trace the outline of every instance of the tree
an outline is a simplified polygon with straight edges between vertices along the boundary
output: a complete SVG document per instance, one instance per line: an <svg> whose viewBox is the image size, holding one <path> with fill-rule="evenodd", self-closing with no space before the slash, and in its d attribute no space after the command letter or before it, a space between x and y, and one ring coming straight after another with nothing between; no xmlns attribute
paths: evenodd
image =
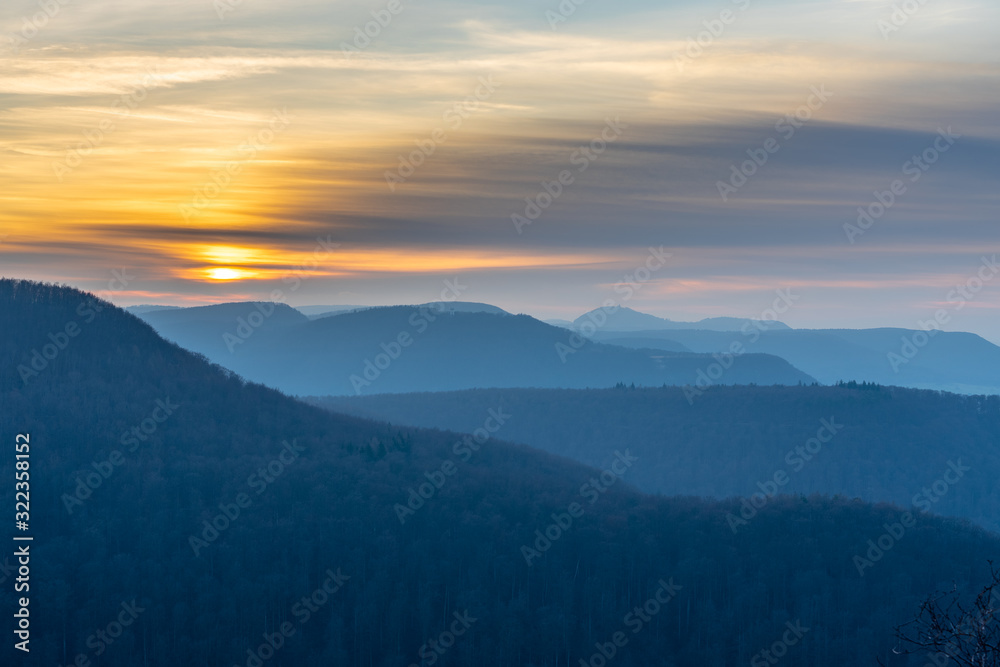
<svg viewBox="0 0 1000 667"><path fill-rule="evenodd" d="M957 586L950 591L931 595L921 605L917 616L911 621L896 628L895 636L900 645L893 652L898 655L930 654L931 665L955 664L971 667L1000 667L1000 624L995 622L1000 611L1000 573L990 560L991 582L982 589L971 602L959 592Z"/></svg>

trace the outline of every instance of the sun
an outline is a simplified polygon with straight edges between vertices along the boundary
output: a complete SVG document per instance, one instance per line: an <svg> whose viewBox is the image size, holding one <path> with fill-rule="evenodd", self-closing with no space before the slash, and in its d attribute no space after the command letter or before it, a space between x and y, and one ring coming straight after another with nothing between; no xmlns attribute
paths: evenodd
<svg viewBox="0 0 1000 667"><path fill-rule="evenodd" d="M219 267L215 268L207 269L207 274L210 279L220 281L226 281L235 280L245 276L247 272L236 269L224 267Z"/></svg>
<svg viewBox="0 0 1000 667"><path fill-rule="evenodd" d="M240 280L256 280L268 277L272 273L266 270L236 266L207 266L203 265L186 270L183 275L194 280L214 282L228 282Z"/></svg>

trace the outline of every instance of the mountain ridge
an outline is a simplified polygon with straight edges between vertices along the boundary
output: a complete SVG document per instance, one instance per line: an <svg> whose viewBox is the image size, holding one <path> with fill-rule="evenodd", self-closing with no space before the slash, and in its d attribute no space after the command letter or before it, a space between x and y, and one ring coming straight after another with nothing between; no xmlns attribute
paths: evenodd
<svg viewBox="0 0 1000 667"><path fill-rule="evenodd" d="M601 330L614 331L685 330L730 331L740 331L749 326L761 330L776 330L791 329L787 325L779 321L731 317L712 317L703 319L697 322L682 322L659 317L623 306L615 306L611 308L599 308L588 312L573 320L574 329L582 331L582 327L589 325Z"/></svg>
<svg viewBox="0 0 1000 667"><path fill-rule="evenodd" d="M253 305L227 306L223 317L200 317L207 310L156 312L141 316L163 335L246 377L293 394L350 394L453 389L495 386L612 386L619 382L653 385L695 383L698 371L716 362L711 355L695 355L682 347L674 351L637 350L591 342L525 315L512 315L500 309L484 312L451 312L445 302L422 305L377 307L311 320L297 313L298 317L278 318ZM815 380L779 358L766 355L745 355L734 362L722 381L729 383L809 383Z"/></svg>
<svg viewBox="0 0 1000 667"><path fill-rule="evenodd" d="M126 603L138 611L134 624L100 647L102 666L253 664L272 654L276 664L412 664L455 612L476 619L473 630L438 661L442 666L576 663L621 629L624 615L667 582L677 592L616 662L624 667L655 664L702 665L713 655L728 665L748 660L795 619L813 630L784 664L794 667L857 664L892 651L891 624L908 614L925 593L947 579L972 587L989 577L986 559L1000 548L1000 538L957 522L927 516L901 536L881 564L859 571L855 559L890 526L908 521L899 507L860 504L832 498L779 497L735 537L725 517L741 511L739 503L648 497L628 488L630 472L616 473L610 449L599 470L498 439L519 416L498 405L480 416L486 437L393 427L319 410L236 375L163 339L143 320L74 289L0 279L0 434L30 433L32 474L32 600L33 657L41 664L81 664L96 656L95 628L109 627ZM46 363L25 379L17 367L31 364L36 349ZM301 601L336 580L315 603L303 620ZM137 428L146 438L132 451L125 438ZM0 475L13 478L13 457L0 459ZM0 605L13 608L13 587L1 588ZM0 495L13 506L14 484L5 484ZM471 441L480 447L465 460L460 447Z"/></svg>

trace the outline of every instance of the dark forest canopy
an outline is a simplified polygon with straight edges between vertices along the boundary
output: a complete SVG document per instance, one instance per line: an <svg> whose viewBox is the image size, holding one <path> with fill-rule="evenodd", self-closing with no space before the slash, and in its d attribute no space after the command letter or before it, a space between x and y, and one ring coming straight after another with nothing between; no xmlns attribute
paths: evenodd
<svg viewBox="0 0 1000 667"><path fill-rule="evenodd" d="M892 627L908 618L926 594L953 581L971 590L990 578L986 560L1000 550L1000 539L968 524L923 515L896 538L902 508L818 496L782 498L734 536L725 519L740 503L646 497L625 486L640 460L591 504L581 489L603 473L558 457L489 438L468 459L456 453L460 435L392 426L324 412L225 371L161 339L142 321L74 289L3 279L0 284L0 435L12 452L16 433L30 433L32 448L32 665L66 665L82 659L99 666L255 665L253 654L268 656L267 665L342 665L400 667L421 663L443 665L576 665L623 638L612 664L623 667L745 665L796 627L799 633L781 663L792 666L873 664L876 656L891 659ZM449 462L456 469L404 523L397 517L411 490L436 481ZM870 552L869 540L891 545L860 573L855 558ZM51 357L35 374L22 379L17 366L30 363L34 350ZM78 505L65 500L97 473L102 479ZM0 609L14 609L12 587L0 586ZM13 480L13 457L4 455L0 479ZM117 619L130 619L125 631L104 643ZM451 630L463 632L443 654L433 650L447 642ZM5 507L13 507L13 484L2 484ZM528 544L542 552L528 564L522 550ZM558 532L550 528L573 513L572 525ZM558 534L548 547L535 530ZM260 649L267 634L278 650Z"/></svg>

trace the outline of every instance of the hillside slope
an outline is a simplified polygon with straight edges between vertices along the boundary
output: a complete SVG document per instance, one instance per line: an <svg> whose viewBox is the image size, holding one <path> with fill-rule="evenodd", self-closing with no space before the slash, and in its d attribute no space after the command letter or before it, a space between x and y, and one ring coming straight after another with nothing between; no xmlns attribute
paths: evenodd
<svg viewBox="0 0 1000 667"><path fill-rule="evenodd" d="M974 397L871 385L828 387L713 387L691 401L678 388L574 391L550 390L501 390L309 400L331 409L407 425L468 431L476 427L469 417L487 405L501 405L518 416L505 432L506 438L596 466L607 448L629 447L645 461L631 479L643 491L668 495L690 495L722 498L763 492L839 494L872 502L888 502L970 519L995 531L1000 527L1000 397ZM955 483L933 484L946 476ZM824 423L834 424L835 434L824 428ZM775 474L785 482L775 487Z"/></svg>

